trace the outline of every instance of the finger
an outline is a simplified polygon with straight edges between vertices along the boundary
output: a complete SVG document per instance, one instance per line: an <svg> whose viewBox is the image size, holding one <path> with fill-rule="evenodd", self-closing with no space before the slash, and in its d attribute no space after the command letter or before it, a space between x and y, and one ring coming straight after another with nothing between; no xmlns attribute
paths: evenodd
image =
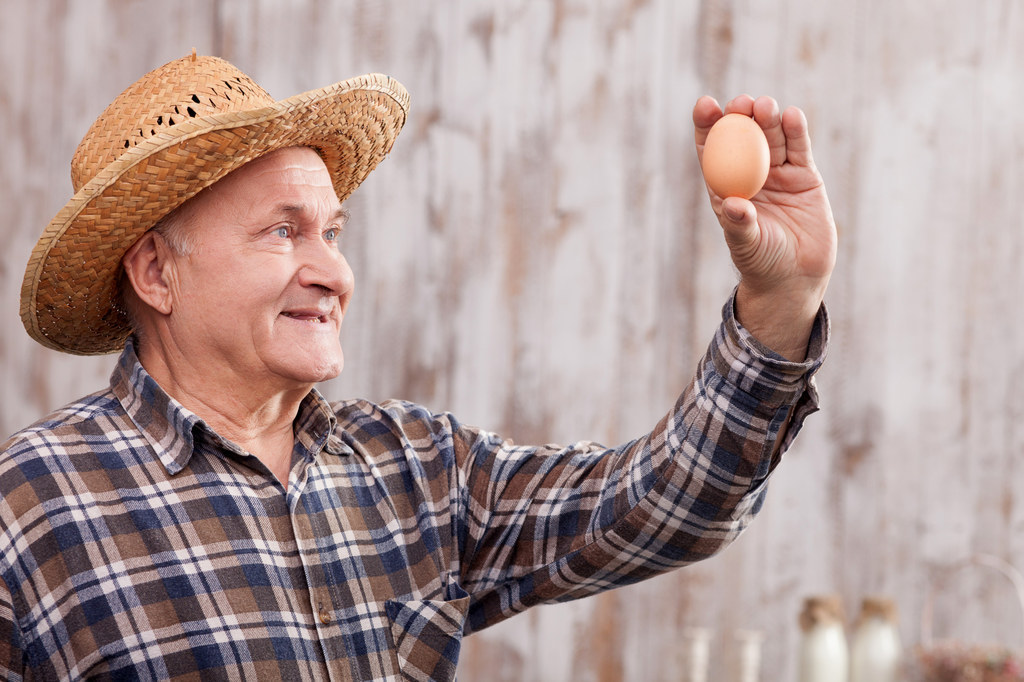
<svg viewBox="0 0 1024 682"><path fill-rule="evenodd" d="M808 125L806 117L802 110L792 105L784 111L781 118L781 125L786 137L786 151L787 161L795 165L811 167L813 163Z"/></svg>
<svg viewBox="0 0 1024 682"><path fill-rule="evenodd" d="M775 166L785 163L787 156L786 136L782 127L780 110L776 100L767 96L761 96L754 102L752 115L763 131L768 142L770 151L770 165Z"/></svg>
<svg viewBox="0 0 1024 682"><path fill-rule="evenodd" d="M699 160L702 156L703 147L710 129L717 120L723 115L722 110L717 101L712 97L705 95L698 99L693 108L693 117L695 141Z"/></svg>
<svg viewBox="0 0 1024 682"><path fill-rule="evenodd" d="M721 224L724 232L725 240L735 260L745 261L756 248L759 240L759 228L757 222L757 215L755 206L748 200L737 197L728 197L722 201Z"/></svg>
<svg viewBox="0 0 1024 682"><path fill-rule="evenodd" d="M753 115L754 98L747 94L741 94L728 102L725 107L725 113L737 113L749 116Z"/></svg>

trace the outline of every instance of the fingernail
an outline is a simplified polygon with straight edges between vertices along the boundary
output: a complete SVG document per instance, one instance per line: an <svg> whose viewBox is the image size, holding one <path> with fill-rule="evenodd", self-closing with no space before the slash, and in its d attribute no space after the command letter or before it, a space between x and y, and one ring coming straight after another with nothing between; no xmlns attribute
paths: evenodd
<svg viewBox="0 0 1024 682"><path fill-rule="evenodd" d="M744 218L745 212L734 205L730 204L724 207L724 211L727 217L734 222L740 221Z"/></svg>

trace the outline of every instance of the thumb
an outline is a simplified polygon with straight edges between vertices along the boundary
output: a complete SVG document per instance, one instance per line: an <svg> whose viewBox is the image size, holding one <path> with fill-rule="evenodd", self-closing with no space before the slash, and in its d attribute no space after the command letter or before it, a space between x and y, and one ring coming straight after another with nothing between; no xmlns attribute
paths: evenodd
<svg viewBox="0 0 1024 682"><path fill-rule="evenodd" d="M760 232L757 222L756 208L750 201L737 197L729 197L723 200L720 222L723 229L726 242L733 254L739 256L745 256L755 249L759 241Z"/></svg>

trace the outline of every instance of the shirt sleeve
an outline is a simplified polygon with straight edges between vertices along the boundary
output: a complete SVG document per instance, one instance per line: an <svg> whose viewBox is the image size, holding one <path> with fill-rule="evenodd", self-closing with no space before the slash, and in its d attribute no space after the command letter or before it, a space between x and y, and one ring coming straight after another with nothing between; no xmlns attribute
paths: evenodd
<svg viewBox="0 0 1024 682"><path fill-rule="evenodd" d="M714 555L736 538L760 509L768 479L808 416L819 408L813 377L825 357L830 325L823 305L816 319L805 362L790 362L763 346L735 319L733 294L723 310L723 319L693 378L666 416L647 435L612 449L589 441L567 446L523 447L489 433L458 428L455 445L462 479L464 512L461 581L473 597L467 630L478 631L534 604L570 600L638 581Z"/></svg>
<svg viewBox="0 0 1024 682"><path fill-rule="evenodd" d="M19 627L15 617L11 593L5 581L0 577L0 679L15 682L23 680L23 663L21 637Z"/></svg>

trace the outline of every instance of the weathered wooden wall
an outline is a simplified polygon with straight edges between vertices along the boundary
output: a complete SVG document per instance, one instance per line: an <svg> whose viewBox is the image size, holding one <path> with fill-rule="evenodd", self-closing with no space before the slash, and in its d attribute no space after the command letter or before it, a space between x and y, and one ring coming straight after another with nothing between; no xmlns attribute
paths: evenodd
<svg viewBox="0 0 1024 682"><path fill-rule="evenodd" d="M809 0L360 0L176 0L1 0L0 10L0 189L4 242L0 255L0 437L106 382L113 357L80 359L47 351L28 340L17 317L23 265L40 230L71 194L67 165L79 138L108 101L141 73L191 50L223 55L280 97L374 69L398 77L413 94L412 118L390 157L349 202L355 216L346 246L360 285L344 330L347 371L325 388L332 396L407 397L526 442L630 438L652 425L688 378L734 279L692 152L690 108L699 95L767 94L805 109L840 230L840 256L829 296L836 340L819 381L824 403L778 472L761 518L732 548L699 566L581 603L537 609L469 640L460 675L465 680L683 680L678 656L687 627L714 627L713 680L731 680L735 630L765 631L763 680L795 679L796 617L805 594L839 591L851 612L866 593L897 597L907 646L917 642L925 586L936 567L985 551L1024 567L1024 320L1018 302L1024 290L1024 4L1017 0L848 0L837 4ZM978 572L958 578L939 598L936 630L979 640L1024 638L1020 609L998 577Z"/></svg>

